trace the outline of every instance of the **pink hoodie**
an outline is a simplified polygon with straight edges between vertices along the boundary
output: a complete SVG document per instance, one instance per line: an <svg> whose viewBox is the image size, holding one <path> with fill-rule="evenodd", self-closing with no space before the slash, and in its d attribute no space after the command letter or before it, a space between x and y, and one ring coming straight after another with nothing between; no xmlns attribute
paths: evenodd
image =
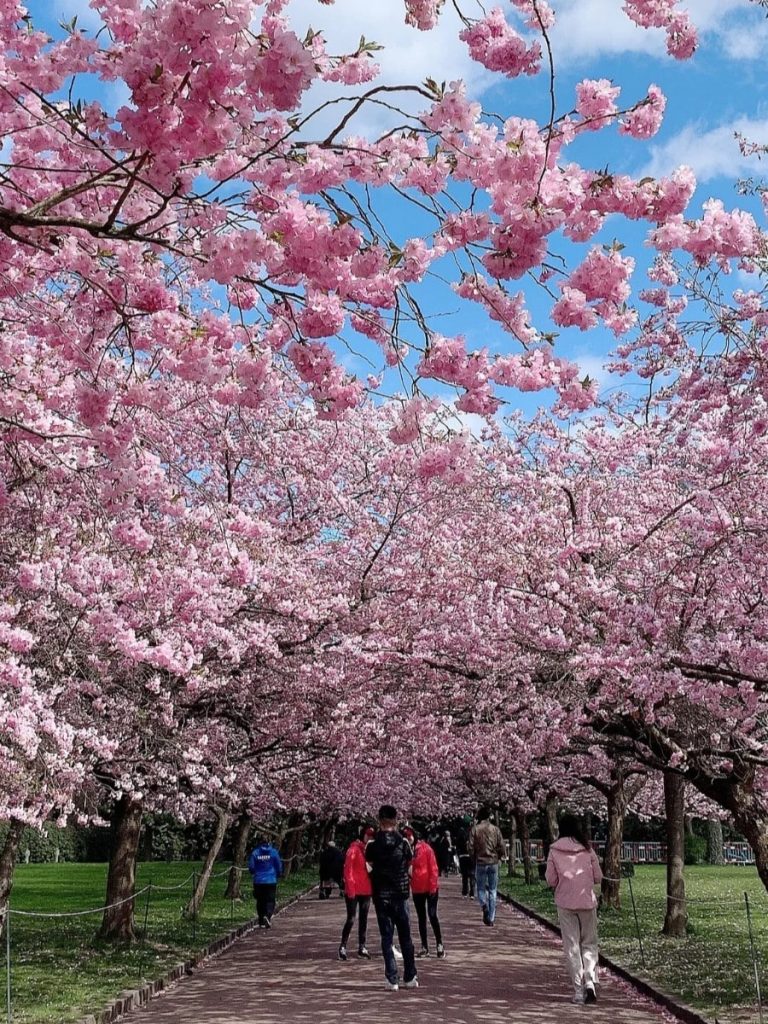
<svg viewBox="0 0 768 1024"><path fill-rule="evenodd" d="M555 889L555 902L558 907L570 910L587 910L595 908L597 901L592 887L601 882L603 875L596 855L592 849L586 849L573 838L560 838L550 848L546 871L546 880L549 886Z"/></svg>

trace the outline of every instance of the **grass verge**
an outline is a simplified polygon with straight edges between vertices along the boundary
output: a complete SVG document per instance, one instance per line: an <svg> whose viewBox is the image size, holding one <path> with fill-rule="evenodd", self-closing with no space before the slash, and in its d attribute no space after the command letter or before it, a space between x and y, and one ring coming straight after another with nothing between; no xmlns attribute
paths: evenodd
<svg viewBox="0 0 768 1024"><path fill-rule="evenodd" d="M723 1024L745 1024L758 1021L754 966L751 953L744 895L749 894L761 987L768 985L768 894L752 867L686 867L688 906L688 935L680 941L660 935L665 911L665 866L640 866L632 881L645 960L643 964L627 878L622 881L622 909L600 912L600 948L621 965ZM556 914L552 892L542 882L528 887L520 878L501 875L500 889L555 922Z"/></svg>
<svg viewBox="0 0 768 1024"><path fill-rule="evenodd" d="M162 891L153 887L147 914L146 895L139 898L136 908L137 929L143 931L146 912L147 933L131 948L110 946L95 940L101 914L65 919L35 919L13 916L11 928L11 971L14 1024L71 1024L87 1014L101 1009L124 989L132 989L161 976L177 964L184 961L233 928L251 919L254 910L249 876L243 882L243 901L233 903L225 898L226 876L213 878L195 926L180 913L191 892L191 881L178 890ZM106 864L69 864L19 865L16 874L12 900L13 910L62 913L100 907L106 884ZM140 864L137 875L137 890L152 882L154 886L176 886L201 867L198 863L185 862L165 863L153 862ZM316 869L300 871L278 886L278 906L316 882ZM5 986L5 959L3 950L2 990ZM217 865L216 873L223 873L228 865Z"/></svg>

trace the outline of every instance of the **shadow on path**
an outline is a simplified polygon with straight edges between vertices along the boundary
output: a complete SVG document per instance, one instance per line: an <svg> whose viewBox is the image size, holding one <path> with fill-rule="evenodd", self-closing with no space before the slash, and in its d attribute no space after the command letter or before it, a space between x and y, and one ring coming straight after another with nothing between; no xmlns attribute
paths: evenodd
<svg viewBox="0 0 768 1024"><path fill-rule="evenodd" d="M356 930L352 936L350 961L342 963L335 958L344 915L344 901L336 898L325 902L308 896L275 917L272 931L255 931L177 986L123 1019L131 1024L361 1024L401 1024L409 1016L423 1024L551 1024L588 1020L594 1024L662 1024L662 1011L604 972L597 1006L573 1006L558 943L510 908L500 903L494 929L483 927L477 902L461 899L456 878L443 878L439 910L448 954L446 960L429 959L418 961L420 989L386 992L375 916L371 913L368 944L374 958L369 962L356 958Z"/></svg>

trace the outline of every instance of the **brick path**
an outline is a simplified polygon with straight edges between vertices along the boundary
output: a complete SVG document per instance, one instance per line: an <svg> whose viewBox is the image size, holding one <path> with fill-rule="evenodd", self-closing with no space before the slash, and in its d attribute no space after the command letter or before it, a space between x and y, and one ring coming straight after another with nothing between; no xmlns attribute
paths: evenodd
<svg viewBox="0 0 768 1024"><path fill-rule="evenodd" d="M342 899L319 901L315 895L304 898L275 917L272 931L256 931L169 991L123 1019L131 1024L391 1024L403 1024L409 1017L421 1024L559 1024L588 1020L594 1024L663 1024L665 1014L604 972L597 1006L572 1006L558 942L504 904L499 904L495 928L484 927L476 901L462 900L455 878L443 879L439 908L448 958L418 961L420 988L391 993L384 990L383 964L373 909L369 929L370 963L353 957L344 964L335 957L345 909ZM356 932L352 934L350 948L355 950Z"/></svg>

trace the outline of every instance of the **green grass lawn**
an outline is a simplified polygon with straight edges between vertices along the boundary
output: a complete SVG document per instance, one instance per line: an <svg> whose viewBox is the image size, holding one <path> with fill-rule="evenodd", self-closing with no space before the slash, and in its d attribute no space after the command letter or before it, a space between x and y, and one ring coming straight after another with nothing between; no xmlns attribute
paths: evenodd
<svg viewBox="0 0 768 1024"><path fill-rule="evenodd" d="M667 939L660 934L665 910L665 868L661 866L639 867L632 881L645 954L645 967L642 963L627 879L622 882L622 911L607 911L600 914L601 948L619 963L724 1024L758 1021L754 969L751 957L744 894L749 892L761 985L768 997L768 895L753 867L686 867L689 928L684 940ZM499 888L553 920L557 918L551 891L542 883L527 887L520 878L508 878L503 872Z"/></svg>
<svg viewBox="0 0 768 1024"><path fill-rule="evenodd" d="M223 897L227 879L221 876L212 880L193 935L193 923L181 917L181 909L191 893L191 882L175 892L152 891L145 938L130 948L111 948L95 941L94 936L100 923L100 915L57 920L37 920L13 916L11 931L11 954L14 1024L69 1024L103 1007L123 989L131 989L163 975L170 968L187 959L215 939L253 916L250 879L246 874L243 886L244 901L233 905ZM68 864L19 865L16 874L11 906L16 910L67 912L98 907L103 902L107 864ZM200 864L185 862L167 864L156 862L139 865L137 889L152 881L153 885L172 886L185 880ZM316 868L296 873L277 887L279 904L316 882ZM137 929L144 930L145 895L136 902ZM5 949L0 991L5 992ZM225 871L227 865L217 865L216 873Z"/></svg>

